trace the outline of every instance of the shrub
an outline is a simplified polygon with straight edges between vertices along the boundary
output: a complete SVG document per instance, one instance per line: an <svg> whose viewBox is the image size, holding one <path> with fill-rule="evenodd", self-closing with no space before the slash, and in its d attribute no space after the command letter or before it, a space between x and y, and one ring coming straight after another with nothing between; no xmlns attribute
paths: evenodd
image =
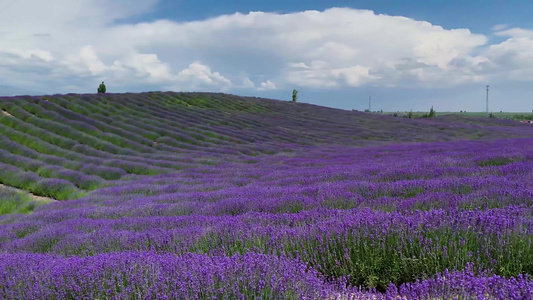
<svg viewBox="0 0 533 300"><path fill-rule="evenodd" d="M436 113L432 106L428 115L429 118L432 118L436 116Z"/></svg>
<svg viewBox="0 0 533 300"><path fill-rule="evenodd" d="M99 86L97 90L98 93L106 93L106 87L103 81L102 82Z"/></svg>

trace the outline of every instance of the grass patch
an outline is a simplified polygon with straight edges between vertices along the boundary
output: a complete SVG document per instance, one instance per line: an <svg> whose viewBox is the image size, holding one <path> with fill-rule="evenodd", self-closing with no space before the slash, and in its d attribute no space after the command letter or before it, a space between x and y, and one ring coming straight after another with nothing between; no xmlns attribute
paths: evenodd
<svg viewBox="0 0 533 300"><path fill-rule="evenodd" d="M14 213L27 214L32 212L37 207L48 202L34 200L30 195L21 191L16 191L16 190L4 187L0 187L0 215L12 214Z"/></svg>
<svg viewBox="0 0 533 300"><path fill-rule="evenodd" d="M507 165L516 161L516 158L508 157L495 157L493 158L485 159L477 161L477 165L482 167L493 166L500 166Z"/></svg>

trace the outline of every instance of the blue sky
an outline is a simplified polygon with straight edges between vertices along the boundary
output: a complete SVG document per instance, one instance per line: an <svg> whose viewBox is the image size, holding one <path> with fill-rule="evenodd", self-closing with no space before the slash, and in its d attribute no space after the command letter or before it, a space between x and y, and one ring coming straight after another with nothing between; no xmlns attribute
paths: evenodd
<svg viewBox="0 0 533 300"><path fill-rule="evenodd" d="M485 109L485 85L490 83L490 111L533 111L533 22L530 14L533 4L528 1L274 1L56 0L51 4L36 0L4 0L0 17L0 94L59 93L93 93L101 80L105 80L109 92L134 92L159 90L219 92L290 100L292 88L299 91L300 101L345 109L366 109L371 94L374 109L388 111L427 111L432 105L438 111L481 111Z"/></svg>

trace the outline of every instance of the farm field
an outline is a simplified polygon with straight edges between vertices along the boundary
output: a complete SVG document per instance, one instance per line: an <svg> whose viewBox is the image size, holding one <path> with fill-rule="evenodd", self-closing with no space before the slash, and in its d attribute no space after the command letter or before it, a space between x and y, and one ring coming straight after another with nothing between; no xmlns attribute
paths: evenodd
<svg viewBox="0 0 533 300"><path fill-rule="evenodd" d="M520 121L525 120L533 120L533 112L505 112L489 112L492 114L492 118ZM443 111L445 112L436 112L436 116L455 116L474 117L478 117L482 118L487 116L486 112L449 112ZM422 112L418 111L413 113L413 117L420 118L427 114L429 112ZM382 114L388 115L392 115L395 113L402 116L406 116L409 112L385 112Z"/></svg>
<svg viewBox="0 0 533 300"><path fill-rule="evenodd" d="M0 98L0 299L531 299L533 290L533 126L516 121L452 115L423 119L408 119L327 108L314 105L209 93L154 92L135 94L25 96Z"/></svg>
<svg viewBox="0 0 533 300"><path fill-rule="evenodd" d="M495 118L506 119L511 119L518 116L526 119L530 119L533 118L533 112L498 112L494 111L492 113ZM486 116L486 112L458 112L460 113L454 112L442 112L441 115L456 114L469 116L476 117L484 117Z"/></svg>

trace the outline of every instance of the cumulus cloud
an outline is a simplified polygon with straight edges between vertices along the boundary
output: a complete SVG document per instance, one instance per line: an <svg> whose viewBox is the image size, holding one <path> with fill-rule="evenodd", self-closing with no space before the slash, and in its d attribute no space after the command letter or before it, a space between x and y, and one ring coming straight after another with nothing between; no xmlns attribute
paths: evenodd
<svg viewBox="0 0 533 300"><path fill-rule="evenodd" d="M498 78L533 78L533 31L501 25L493 26L494 34L507 38L502 43L490 45L486 36L473 33L466 29L445 29L437 25L404 17L375 14L371 11L346 8L334 8L323 11L307 11L285 14L260 12L240 13L190 22L176 22L169 20L157 20L149 22L129 23L127 18L153 10L158 1L132 0L58 0L52 5L36 0L18 0L0 10L1 43L0 48L0 75L23 87L50 92L63 92L62 87L68 90L93 91L95 83L105 79L109 87L126 91L146 84L153 88L160 89L229 91L233 89L268 90L296 86L329 89L370 85L380 87L419 87L452 86ZM42 11L54 11L43 15Z"/></svg>
<svg viewBox="0 0 533 300"><path fill-rule="evenodd" d="M470 71L478 76L482 76L487 81L533 81L533 30L518 28L508 28L508 26L495 26L495 35L508 38L497 44L489 45L476 56L470 57L465 57L461 60L454 61L461 71L467 70Z"/></svg>
<svg viewBox="0 0 533 300"><path fill-rule="evenodd" d="M259 87L258 90L263 91L269 90L273 90L277 89L277 87L275 83L269 80L265 81L267 82L262 82Z"/></svg>
<svg viewBox="0 0 533 300"><path fill-rule="evenodd" d="M85 73L89 76L92 75L98 76L105 72L107 68L106 66L100 59L96 53L94 47L90 46L85 46L80 49L77 53L67 54L63 62L62 62L66 67L71 69L74 73L81 74Z"/></svg>
<svg viewBox="0 0 533 300"><path fill-rule="evenodd" d="M140 34L143 46L154 43L171 47L178 41L181 47L185 46L191 49L199 49L205 55L211 55L215 47L217 57L233 58L235 50L241 52L244 58L267 57L275 64L281 65L275 72L276 80L306 86L322 87L357 86L370 82L381 84L380 77L370 75L384 67L400 63L407 57L419 63L434 66L443 73L443 78L447 74L450 62L461 55L468 55L477 47L484 45L487 41L486 36L473 34L467 29L446 30L439 26L406 18L375 14L371 11L342 8L334 8L322 12L310 11L282 15L274 13L253 12L248 14L227 15L203 21L186 23L176 23L164 21L125 26L116 29L116 36L134 36ZM253 64L242 66L248 72L257 72L257 68L270 63L257 61ZM422 83L432 76L426 76L423 69L419 76ZM170 32L176 39L170 38Z"/></svg>
<svg viewBox="0 0 533 300"><path fill-rule="evenodd" d="M194 87L210 86L214 87L218 87L222 89L226 89L232 86L232 82L217 72L212 72L209 67L201 64L201 63L196 62L191 64L188 68L183 70L177 75L176 80L180 82L186 83L190 83L194 84Z"/></svg>
<svg viewBox="0 0 533 300"><path fill-rule="evenodd" d="M247 77L242 80L242 86L241 84L240 88L249 89L254 89L256 87L255 84L250 78Z"/></svg>

